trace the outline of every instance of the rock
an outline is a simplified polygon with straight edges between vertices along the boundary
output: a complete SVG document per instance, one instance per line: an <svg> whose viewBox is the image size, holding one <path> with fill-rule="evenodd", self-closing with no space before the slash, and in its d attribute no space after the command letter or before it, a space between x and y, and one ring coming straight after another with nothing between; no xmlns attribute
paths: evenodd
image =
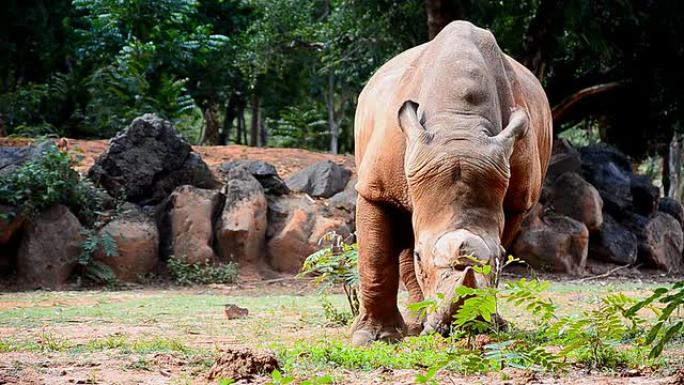
<svg viewBox="0 0 684 385"><path fill-rule="evenodd" d="M544 215L546 216L528 218L513 246L514 254L528 263L533 268L555 272L572 274L576 275L584 273L588 250L589 232L584 224L569 217L553 215Z"/></svg>
<svg viewBox="0 0 684 385"><path fill-rule="evenodd" d="M683 270L684 262L682 259L682 252L684 248L684 235L681 227L676 219L670 215L662 212L657 212L652 217L648 218L641 234L638 234L639 242L639 249L638 258L643 261L646 266L661 269L670 272L678 272Z"/></svg>
<svg viewBox="0 0 684 385"><path fill-rule="evenodd" d="M207 379L213 383L218 380L227 379L232 379L233 381L246 380L250 383L253 378L258 375L270 375L273 371L281 369L274 354L270 352L253 352L248 349L229 349L221 352L221 354L210 370Z"/></svg>
<svg viewBox="0 0 684 385"><path fill-rule="evenodd" d="M345 210L351 213L355 214L356 203L357 197L357 192L355 188L357 180L354 178L347 183L347 185L344 190L334 195L328 200L328 204L333 207L339 209Z"/></svg>
<svg viewBox="0 0 684 385"><path fill-rule="evenodd" d="M567 140L559 139L554 141L552 153L545 180L548 183L554 182L556 178L564 173L568 172L581 173L581 163L579 154L570 144Z"/></svg>
<svg viewBox="0 0 684 385"><path fill-rule="evenodd" d="M171 123L151 114L146 114L132 121L131 125L111 139L108 149L96 159L95 163L88 173L88 177L98 185L102 186L113 196L124 195L127 201L143 204L149 204L161 201L178 186L187 184L203 188L214 188L218 186L206 164L195 154L191 152L191 147L179 136Z"/></svg>
<svg viewBox="0 0 684 385"><path fill-rule="evenodd" d="M634 264L637 260L637 255L638 247L636 235L629 231L624 227L619 224L609 215L605 215L603 224L599 231L591 234L589 244L589 258L622 265Z"/></svg>
<svg viewBox="0 0 684 385"><path fill-rule="evenodd" d="M18 213L16 207L0 204L0 246L7 245L15 236L22 226L25 220L24 216Z"/></svg>
<svg viewBox="0 0 684 385"><path fill-rule="evenodd" d="M44 141L39 143L35 143L25 147L6 147L0 146L0 177L5 176L11 173L22 166L27 162L36 160L41 157L43 153L47 151L50 147L54 147L53 143L49 141Z"/></svg>
<svg viewBox="0 0 684 385"><path fill-rule="evenodd" d="M577 220L585 224L590 231L598 230L601 226L603 219L602 211L603 205L603 201L598 191L590 184L585 181L579 174L572 172L566 172L558 177L551 187L549 197L550 203L558 214L564 215Z"/></svg>
<svg viewBox="0 0 684 385"><path fill-rule="evenodd" d="M658 206L658 211L660 211L668 214L675 218L680 224L680 225L684 226L684 206L678 200L668 197L664 197L659 199Z"/></svg>
<svg viewBox="0 0 684 385"><path fill-rule="evenodd" d="M240 167L244 167L262 186L266 194L282 195L290 192L285 182L280 177L275 167L265 161L252 159L243 159L224 162L219 168L219 170L223 175L234 169Z"/></svg>
<svg viewBox="0 0 684 385"><path fill-rule="evenodd" d="M599 144L593 145L580 149L580 155L582 163L582 170L584 178L598 190L603 200L606 211L612 215L617 219L621 219L623 214L631 210L633 202L632 202L631 179L632 175L631 164L629 158L615 149L606 145Z"/></svg>
<svg viewBox="0 0 684 385"><path fill-rule="evenodd" d="M58 288L66 283L77 264L77 258L81 251L81 244L83 239L81 225L77 218L72 214L66 206L56 205L28 221L19 248L17 256L17 275L18 281L32 288Z"/></svg>
<svg viewBox="0 0 684 385"><path fill-rule="evenodd" d="M268 240L267 247L269 263L275 270L291 273L298 273L305 259L320 248L319 241L327 232L334 231L346 237L350 234L349 228L345 222L344 218L331 217L324 207L321 208L307 198L299 196L284 196L278 199L269 199L269 217L267 235Z"/></svg>
<svg viewBox="0 0 684 385"><path fill-rule="evenodd" d="M222 212L216 225L216 236L219 255L223 261L233 261L251 263L259 261L265 252L267 221L267 201L261 184L243 167L235 167L226 172L227 182L222 191L225 197L225 202Z"/></svg>
<svg viewBox="0 0 684 385"><path fill-rule="evenodd" d="M216 257L212 248L213 240L213 221L216 216L223 197L220 191L197 188L193 186L186 185L178 188L169 196L168 211L168 218L170 230L170 246L173 257L183 262L191 264L214 261Z"/></svg>
<svg viewBox="0 0 684 385"><path fill-rule="evenodd" d="M351 171L329 160L325 160L314 164L299 172L287 179L286 184L293 191L305 193L313 197L317 197L328 198L343 190L347 184L351 176Z"/></svg>
<svg viewBox="0 0 684 385"><path fill-rule="evenodd" d="M224 308L224 313L228 320L240 319L247 317L249 313L248 309L240 307L234 304L226 304Z"/></svg>
<svg viewBox="0 0 684 385"><path fill-rule="evenodd" d="M157 227L154 221L135 206L131 205L119 216L110 222L100 230L99 235L109 234L117 244L117 256L107 256L103 250L98 250L93 258L110 267L119 280L131 282L138 281L140 277L155 271L159 258L159 235Z"/></svg>
<svg viewBox="0 0 684 385"><path fill-rule="evenodd" d="M643 175L632 175L630 181L630 190L632 195L633 207L635 212L641 215L648 216L654 213L658 206L660 191L651 181L650 177Z"/></svg>

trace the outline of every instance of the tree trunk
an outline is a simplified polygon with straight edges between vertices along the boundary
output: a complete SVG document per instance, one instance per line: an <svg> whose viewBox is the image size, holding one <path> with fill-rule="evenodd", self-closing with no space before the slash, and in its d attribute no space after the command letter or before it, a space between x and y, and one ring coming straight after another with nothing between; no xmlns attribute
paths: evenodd
<svg viewBox="0 0 684 385"><path fill-rule="evenodd" d="M431 40L448 24L452 21L459 19L463 19L464 13L460 0L425 0L425 5L427 16L429 39Z"/></svg>
<svg viewBox="0 0 684 385"><path fill-rule="evenodd" d="M547 60L554 41L554 32L562 29L562 25L559 21L569 0L541 0L534 16L529 25L524 38L525 55L521 61L538 79L542 80L544 75Z"/></svg>
<svg viewBox="0 0 684 385"><path fill-rule="evenodd" d="M226 105L224 122L223 125L223 129L220 135L220 143L223 145L228 144L230 140L230 136L236 115L236 109L235 96L231 97Z"/></svg>
<svg viewBox="0 0 684 385"><path fill-rule="evenodd" d="M250 135L250 145L254 147L260 147L260 134L261 124L260 113L261 115L260 106L261 100L259 96L254 94L252 98L251 108L252 108L251 126Z"/></svg>
<svg viewBox="0 0 684 385"><path fill-rule="evenodd" d="M327 108L328 114L328 125L330 133L330 151L333 155L338 153L338 143L339 133L337 124L335 119L334 102L334 76L331 71L328 76L328 91L326 101Z"/></svg>
<svg viewBox="0 0 684 385"><path fill-rule="evenodd" d="M203 112L204 122L204 127L202 143L210 145L215 145L219 144L219 130L218 109L218 105L214 101L210 101L205 104L205 107Z"/></svg>
<svg viewBox="0 0 684 385"><path fill-rule="evenodd" d="M682 182L681 178L682 162L682 134L675 132L669 145L668 167L669 171L669 187L666 192L668 197L681 201L682 193Z"/></svg>

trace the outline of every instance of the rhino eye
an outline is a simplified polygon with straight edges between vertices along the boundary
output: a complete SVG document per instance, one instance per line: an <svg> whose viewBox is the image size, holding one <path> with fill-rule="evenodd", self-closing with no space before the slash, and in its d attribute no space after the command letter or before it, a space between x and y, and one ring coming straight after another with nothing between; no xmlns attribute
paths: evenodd
<svg viewBox="0 0 684 385"><path fill-rule="evenodd" d="M419 252L418 251L414 251L414 257L417 262L421 262L421 256Z"/></svg>

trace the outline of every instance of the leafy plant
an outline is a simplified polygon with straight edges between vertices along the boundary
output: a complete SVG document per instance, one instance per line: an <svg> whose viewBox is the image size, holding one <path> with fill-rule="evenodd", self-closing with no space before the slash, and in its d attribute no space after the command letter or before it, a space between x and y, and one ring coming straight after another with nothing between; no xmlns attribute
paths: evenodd
<svg viewBox="0 0 684 385"><path fill-rule="evenodd" d="M646 335L644 343L651 346L649 354L649 358L656 358L661 355L665 345L681 334L684 321L681 316L676 316L675 312L679 314L684 307L684 281L680 281L667 288L657 288L652 295L629 308L624 314L628 317L636 317L637 312L642 309L648 307L659 313L656 323L651 328ZM656 301L666 307L660 311L656 310L652 305Z"/></svg>
<svg viewBox="0 0 684 385"><path fill-rule="evenodd" d="M351 313L338 310L330 301L327 296L322 296L322 305L324 317L326 321L326 326L343 326L348 325L352 321L354 317Z"/></svg>
<svg viewBox="0 0 684 385"><path fill-rule="evenodd" d="M237 264L231 262L224 264L217 265L211 264L208 260L204 263L194 263L190 264L172 257L166 262L172 277L176 283L183 285L204 284L221 283L226 284L235 282L238 275L238 268Z"/></svg>
<svg viewBox="0 0 684 385"><path fill-rule="evenodd" d="M83 178L72 168L74 161L69 154L61 151L52 143L43 143L35 147L43 151L37 159L28 162L7 175L0 178L0 202L18 207L20 212L29 215L33 215L57 204L64 204L81 219L87 222L93 219L97 210L101 203L98 197L97 190L90 182Z"/></svg>
<svg viewBox="0 0 684 385"><path fill-rule="evenodd" d="M96 283L110 285L115 283L117 279L111 268L107 265L100 261L93 259L94 254L101 249L106 257L113 257L118 256L118 247L111 234L105 232L101 235L97 232L88 228L82 232L84 239L81 245L81 253L77 259L82 271L81 275L90 280Z"/></svg>
<svg viewBox="0 0 684 385"><path fill-rule="evenodd" d="M347 243L342 236L334 232L328 232L318 243L328 245L317 252L309 256L305 261L299 276L314 276L314 281L323 290L327 290L337 285L341 285L343 289L352 315L356 317L359 313L359 306L358 291L359 279L357 266L358 264L358 248L356 243Z"/></svg>

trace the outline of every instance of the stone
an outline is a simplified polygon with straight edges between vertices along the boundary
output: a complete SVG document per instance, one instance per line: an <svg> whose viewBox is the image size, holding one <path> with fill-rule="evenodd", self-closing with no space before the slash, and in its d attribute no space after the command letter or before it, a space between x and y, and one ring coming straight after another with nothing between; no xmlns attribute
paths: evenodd
<svg viewBox="0 0 684 385"><path fill-rule="evenodd" d="M109 266L119 281L134 282L148 274L154 272L159 260L159 233L155 222L138 208L129 204L122 213L102 228L99 232L101 237L108 233L116 243L117 249L117 255L108 257L103 250L98 250L93 258Z"/></svg>
<svg viewBox="0 0 684 385"><path fill-rule="evenodd" d="M267 239L268 262L274 269L282 272L295 273L299 272L304 261L308 256L321 248L319 242L326 233L334 231L348 238L351 232L344 217L331 216L325 207L321 207L307 198L300 196L284 196L277 199L269 198L269 205Z"/></svg>
<svg viewBox="0 0 684 385"><path fill-rule="evenodd" d="M27 162L36 160L41 157L44 152L48 151L50 147L54 147L53 143L49 141L45 141L36 143L23 147L10 147L0 146L0 177L5 176L20 168L22 166Z"/></svg>
<svg viewBox="0 0 684 385"><path fill-rule="evenodd" d="M347 184L344 190L334 195L328 200L328 204L333 207L339 209L355 214L357 196L357 192L355 188L356 182L357 182L356 178L352 178Z"/></svg>
<svg viewBox="0 0 684 385"><path fill-rule="evenodd" d="M513 246L513 251L515 255L525 261L533 268L547 271L577 275L584 273L587 259L589 235L588 229L583 223L569 217L554 215L542 215L528 218L525 223Z"/></svg>
<svg viewBox="0 0 684 385"><path fill-rule="evenodd" d="M603 221L603 201L597 189L583 179L579 174L572 172L566 172L558 177L550 188L549 200L555 211L560 214L577 220L585 224L589 231L594 231L599 229Z"/></svg>
<svg viewBox="0 0 684 385"><path fill-rule="evenodd" d="M283 180L282 180L274 166L262 160L250 159L241 159L222 163L218 170L224 175L235 168L243 167L261 184L266 194L282 195L289 193L289 189Z"/></svg>
<svg viewBox="0 0 684 385"><path fill-rule="evenodd" d="M591 234L589 244L589 258L621 265L625 265L634 264L637 260L637 253L638 249L637 236L618 223L610 215L605 215L603 224L600 230Z"/></svg>
<svg viewBox="0 0 684 385"><path fill-rule="evenodd" d="M19 213L16 207L0 204L0 246L7 245L18 233L25 221L25 217Z"/></svg>
<svg viewBox="0 0 684 385"><path fill-rule="evenodd" d="M554 141L552 153L546 175L545 181L549 183L553 182L558 177L564 173L568 172L581 173L581 163L579 154L566 139L558 139Z"/></svg>
<svg viewBox="0 0 684 385"><path fill-rule="evenodd" d="M664 197L659 199L658 206L658 211L666 213L674 217L684 228L684 207L681 202L675 199L667 197Z"/></svg>
<svg viewBox="0 0 684 385"><path fill-rule="evenodd" d="M657 210L660 193L658 187L654 186L650 177L643 175L632 175L630 181L630 189L632 196L633 210L640 215L648 216L654 213Z"/></svg>
<svg viewBox="0 0 684 385"><path fill-rule="evenodd" d="M174 258L185 263L192 264L211 262L215 260L216 256L212 247L213 241L213 223L218 213L223 197L220 191L197 188L193 186L186 185L177 188L171 195L167 206L170 237L170 252Z"/></svg>
<svg viewBox="0 0 684 385"><path fill-rule="evenodd" d="M268 207L262 186L244 167L235 167L226 172L226 184L222 190L225 200L222 212L217 222L215 231L219 255L222 261L236 261L240 263L254 263L260 261L265 252Z"/></svg>
<svg viewBox="0 0 684 385"><path fill-rule="evenodd" d="M99 156L88 172L88 176L95 184L103 187L113 196L117 197L123 195L126 200L143 205L157 203L163 200L177 187L183 185L191 185L202 188L217 188L218 184L208 168L198 155L192 152L190 145L180 137L171 123L152 114L147 114L137 118L125 129L112 138L106 151Z"/></svg>
<svg viewBox="0 0 684 385"><path fill-rule="evenodd" d="M17 254L17 281L23 286L34 288L59 288L65 284L77 265L77 259L81 251L81 244L83 240L82 227L79 221L69 210L66 206L56 205L28 221Z"/></svg>
<svg viewBox="0 0 684 385"><path fill-rule="evenodd" d="M230 320L239 319L247 317L249 313L248 309L240 307L234 304L226 304L224 308L224 313L229 321Z"/></svg>
<svg viewBox="0 0 684 385"><path fill-rule="evenodd" d="M293 175L287 179L286 184L290 190L297 192L305 193L313 197L328 198L343 190L347 184L351 176L351 171L329 160L325 160L314 164Z"/></svg>
<svg viewBox="0 0 684 385"><path fill-rule="evenodd" d="M684 235L681 227L676 219L670 215L663 212L657 212L652 217L648 218L639 237L639 250L638 257L647 267L651 267L671 272L679 272L683 270L684 266L684 262L682 259L682 252L684 248Z"/></svg>
<svg viewBox="0 0 684 385"><path fill-rule="evenodd" d="M631 180L632 174L630 158L613 148L603 144L589 145L579 150L582 163L582 172L585 179L598 190L603 200L606 211L620 221L623 214L632 210L633 200L632 202Z"/></svg>

